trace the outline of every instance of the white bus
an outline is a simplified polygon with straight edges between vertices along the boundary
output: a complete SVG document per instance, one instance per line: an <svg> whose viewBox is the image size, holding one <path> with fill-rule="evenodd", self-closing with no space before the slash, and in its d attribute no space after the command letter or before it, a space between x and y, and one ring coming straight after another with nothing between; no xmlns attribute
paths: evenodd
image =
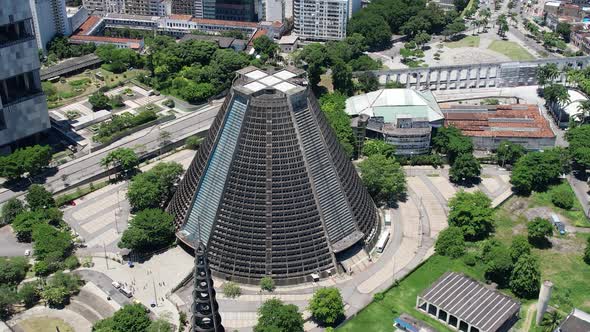
<svg viewBox="0 0 590 332"><path fill-rule="evenodd" d="M379 238L377 243L376 248L377 253L382 253L385 248L390 236L390 235L389 231L385 231L383 232L382 232Z"/></svg>

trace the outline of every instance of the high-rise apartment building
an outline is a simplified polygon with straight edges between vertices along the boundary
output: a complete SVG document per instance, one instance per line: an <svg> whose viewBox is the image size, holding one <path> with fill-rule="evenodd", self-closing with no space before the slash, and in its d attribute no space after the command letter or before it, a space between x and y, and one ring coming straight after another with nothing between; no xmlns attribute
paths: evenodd
<svg viewBox="0 0 590 332"><path fill-rule="evenodd" d="M66 0L29 0L38 47L46 51L47 43L57 35L69 36L88 18L88 13L85 7L78 8L66 7Z"/></svg>
<svg viewBox="0 0 590 332"><path fill-rule="evenodd" d="M91 13L114 13L125 14L125 0L83 0L83 6L88 9Z"/></svg>
<svg viewBox="0 0 590 332"><path fill-rule="evenodd" d="M307 40L327 41L330 40L339 40L346 37L346 26L349 18L356 10L360 9L360 1L356 0L293 0L294 33L302 39Z"/></svg>
<svg viewBox="0 0 590 332"><path fill-rule="evenodd" d="M29 1L0 0L0 146L4 146L24 138L34 135L50 128L46 99L41 88L40 73L40 66L37 43L34 32L33 19Z"/></svg>
<svg viewBox="0 0 590 332"><path fill-rule="evenodd" d="M264 72L254 67L249 67L239 71L236 79L205 139L167 209L175 218L178 239L191 248L200 241L207 247L208 259L213 275L255 285L265 276L271 276L278 284L294 284L321 277L337 273L339 265L373 247L379 233L380 223L375 205L331 128L307 84L303 71L295 69Z"/></svg>
<svg viewBox="0 0 590 332"><path fill-rule="evenodd" d="M165 16L171 13L171 0L125 0L125 11L127 14L149 16Z"/></svg>

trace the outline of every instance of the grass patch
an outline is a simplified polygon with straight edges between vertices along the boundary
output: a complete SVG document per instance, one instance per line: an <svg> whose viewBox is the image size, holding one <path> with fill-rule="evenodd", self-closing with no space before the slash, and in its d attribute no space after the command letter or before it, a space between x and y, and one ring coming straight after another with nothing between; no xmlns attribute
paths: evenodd
<svg viewBox="0 0 590 332"><path fill-rule="evenodd" d="M444 256L434 255L422 265L404 279L396 286L391 288L385 293L385 297L380 301L374 301L365 308L354 318L341 327L336 331L349 332L354 332L358 331L369 332L388 332L392 331L393 319L397 317L404 312L423 320L439 331L451 331L449 328L427 315L415 309L417 295L439 278L443 274L447 271L453 271L462 272L481 281L483 277L483 268L482 264L471 267L465 265L461 259L454 260Z"/></svg>
<svg viewBox="0 0 590 332"><path fill-rule="evenodd" d="M75 192L68 194L61 195L56 197L55 200L57 206L62 206L69 202L84 196L95 191L105 187L109 184L107 180L103 182L100 182L96 184L91 183L91 185L82 188L78 188Z"/></svg>
<svg viewBox="0 0 590 332"><path fill-rule="evenodd" d="M43 317L39 317L37 318L31 318L23 321L18 325L26 332L54 332L58 330L62 332L75 332L74 328L62 320L57 318Z"/></svg>
<svg viewBox="0 0 590 332"><path fill-rule="evenodd" d="M496 40L492 42L488 48L489 49L507 56L512 60L531 60L535 58L527 51L515 42L499 40Z"/></svg>
<svg viewBox="0 0 590 332"><path fill-rule="evenodd" d="M480 41L480 37L478 36L467 36L462 39L457 41L449 42L445 42L445 46L450 48L471 47L479 47Z"/></svg>
<svg viewBox="0 0 590 332"><path fill-rule="evenodd" d="M530 197L530 206L546 206L551 208L555 212L567 218L573 225L580 227L590 227L590 223L586 217L583 209L571 187L567 181L563 181L561 184L550 187L546 192L534 192ZM551 200L551 191L555 189L564 189L569 191L574 198L574 207L570 210L565 210L554 205Z"/></svg>

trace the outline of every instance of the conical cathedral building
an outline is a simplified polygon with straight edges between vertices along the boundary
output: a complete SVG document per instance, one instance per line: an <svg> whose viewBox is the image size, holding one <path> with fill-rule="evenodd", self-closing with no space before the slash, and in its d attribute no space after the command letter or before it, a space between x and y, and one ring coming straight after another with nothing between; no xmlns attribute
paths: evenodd
<svg viewBox="0 0 590 332"><path fill-rule="evenodd" d="M168 212L174 215L179 239L187 246L200 242L207 246L209 265L213 275L245 283L257 283L265 276L270 276L279 284L290 284L308 281L313 277L323 277L339 272L341 262L373 246L379 233L379 219L376 207L321 111L318 102L310 91L303 71L292 69L264 72L252 66L239 71L234 83L206 137L168 207Z"/></svg>

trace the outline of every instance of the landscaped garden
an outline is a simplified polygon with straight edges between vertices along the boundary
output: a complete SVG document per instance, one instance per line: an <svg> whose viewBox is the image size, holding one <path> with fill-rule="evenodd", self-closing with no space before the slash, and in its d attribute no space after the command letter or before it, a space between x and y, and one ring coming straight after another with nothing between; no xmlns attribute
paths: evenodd
<svg viewBox="0 0 590 332"><path fill-rule="evenodd" d="M587 296L590 292L590 266L583 261L582 257L589 234L568 233L561 235L551 226L554 235L548 237L549 245L540 247L529 231L530 219L549 218L547 214L556 213L563 217L565 222L583 224L580 207L576 199L571 209L558 208L551 199L552 193L568 190L574 195L566 182L549 187L547 191L540 193L534 192L528 197L514 196L495 210L493 218L495 230L487 240L467 241L465 251L457 259L437 253L396 285L393 286L381 296L377 295L375 300L355 317L338 329L338 331L351 331L380 332L391 331L393 320L404 312L423 320L440 331L452 331L447 327L416 309L416 297L447 271L461 272L483 282L490 278L489 265L499 264L489 257L499 245L505 251L516 246L515 242L523 242L538 261L541 274L540 280L551 280L554 284L550 305L563 317L575 307L586 311L590 311L590 301ZM517 327L529 330L524 324L531 324L534 320L534 306L536 302L536 295L527 298L521 298L521 315ZM515 298L515 294L508 285L499 286L500 290ZM537 327L530 327L530 331L535 331Z"/></svg>
<svg viewBox="0 0 590 332"><path fill-rule="evenodd" d="M480 41L480 36L467 36L459 40L450 42L446 42L444 45L447 47L451 48L470 47L479 47Z"/></svg>

